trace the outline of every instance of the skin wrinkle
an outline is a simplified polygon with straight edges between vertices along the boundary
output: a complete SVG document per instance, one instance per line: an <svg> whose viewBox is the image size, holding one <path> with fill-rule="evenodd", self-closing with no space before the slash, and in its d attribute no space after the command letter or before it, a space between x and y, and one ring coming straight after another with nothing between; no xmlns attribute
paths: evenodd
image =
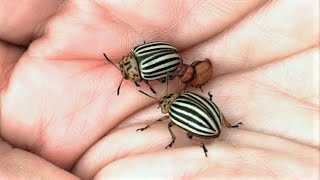
<svg viewBox="0 0 320 180"><path fill-rule="evenodd" d="M96 7L102 11L102 13L106 13L109 15L106 17L110 17L121 23L120 24L119 26L125 27L121 29L122 31L125 30L126 32L125 36L127 36L126 40L127 41L122 44L133 44L132 42L136 40L136 35L139 34L137 35L142 36L138 31L131 26L130 25L130 24L124 22L119 18L113 14L109 9L108 11L108 7L104 6L103 6L95 0L95 1L92 2ZM120 62L120 61L123 57L124 56L117 58L117 61L115 61L111 59L113 62ZM136 33L130 33L129 29L130 30L135 32ZM136 34L134 35L132 34Z"/></svg>
<svg viewBox="0 0 320 180"><path fill-rule="evenodd" d="M226 73L223 73L215 76L210 80L214 81L214 80L222 77L226 77L227 76L240 74L252 71L256 71L258 69L269 65L273 65L278 63L282 61L285 61L292 56L298 55L310 50L311 49L315 48L313 47L318 47L318 45L313 45L300 51L296 51L295 53L288 54L288 55L283 57L279 59L279 58L272 59L263 63L259 64L259 65L244 69L241 69ZM250 56L245 54L246 58L241 58L240 60L238 57L239 60L244 61ZM213 61L212 63L214 63Z"/></svg>
<svg viewBox="0 0 320 180"><path fill-rule="evenodd" d="M65 1L67 0L60 0L60 3L57 4L59 4L56 9L57 10L54 10L52 14L45 19L44 19L37 24L33 29L33 30L30 36L30 42L32 42L43 35L44 33L44 27L48 20L49 19L53 18L63 7L65 5Z"/></svg>
<svg viewBox="0 0 320 180"><path fill-rule="evenodd" d="M290 148L295 148L300 150L305 147L305 145L298 142L292 142L291 140L268 134L246 130L241 130L240 135L241 135L247 132L252 133L249 135L254 135L258 133L259 133L259 137L261 137L265 136L271 139L275 139L277 142L274 143L269 145L264 144L258 140L254 140L254 141L250 140L245 142L239 142L235 141L241 139L239 138L235 138L228 136L222 136L222 142L231 145L235 148L237 147L240 148L246 148L251 147L249 148L254 148L265 151L275 152L279 152L279 153L283 152L283 149ZM306 147L309 148L305 151L309 153L311 153L309 154L304 156L297 152L291 149L291 151L289 152L284 152L288 155L296 157L298 156L302 159L307 160L304 162L307 162L314 159L315 158L310 154L317 151L312 147ZM277 143L281 144L282 143L289 143L287 147L280 145L277 145ZM277 150L278 146L279 146L281 147Z"/></svg>
<svg viewBox="0 0 320 180"><path fill-rule="evenodd" d="M276 33L269 30L271 29L267 27L263 27L263 26L264 25L253 22L259 30L262 36L260 36L269 39L269 41L273 41L272 47L273 46L278 46L280 49L281 45L277 43L278 42L273 40L276 39L290 39L292 42L293 40L295 41L294 44L307 45L307 44L303 42L300 39L300 42L297 38L293 37L288 36L290 35L286 35L283 33L276 32L278 33ZM299 52L293 52L292 54L288 54L287 56L281 58L281 59L285 59L285 57L291 56L298 53ZM310 49L310 46L308 46L300 51L302 51L302 52L308 49ZM248 55L248 57L252 57L252 55ZM250 51L253 52L255 51ZM253 54L252 52L251 54Z"/></svg>
<svg viewBox="0 0 320 180"><path fill-rule="evenodd" d="M255 157L255 161L259 160L258 161L260 162L259 165L263 164L265 168L271 172L274 177L278 179L282 179L285 177L279 178L281 177L274 169L269 166L269 162L268 164L264 159L264 157L258 156L254 153L251 151L245 150L247 151L240 150L243 148L247 148L249 147L238 146L238 151L233 144L229 144L237 151L232 151L236 154L243 160L241 161L245 161L246 159L250 159L250 158ZM254 149L255 151L259 151L263 152L266 150L259 147L250 146L249 150L250 149ZM281 154L283 154L283 152L278 150L269 150L269 152L273 152ZM247 157L251 157L249 158L245 158Z"/></svg>
<svg viewBox="0 0 320 180"><path fill-rule="evenodd" d="M126 116L121 120L112 128L110 129L108 135L111 131L111 133L114 131L119 130L118 126L129 117L135 114L135 113L140 111L146 108L147 107L152 105L155 104L154 102L150 101L151 102L146 105L140 108L133 112L132 112ZM121 127L120 129L124 128L125 127Z"/></svg>
<svg viewBox="0 0 320 180"><path fill-rule="evenodd" d="M298 139L296 138L298 137L291 137L283 136L285 135L278 132L273 132L267 129L258 129L256 130L252 129L248 129L244 127L246 130L250 130L250 131L259 133L283 138L289 140L295 140L295 142L306 146L314 148L320 146L315 144L316 145L310 144L310 142L309 141L305 139L302 141ZM272 88L272 86L269 86L261 82L258 85L262 86L260 87L265 87L265 89L269 89L266 92L274 94L275 93L276 93L281 96L299 103L301 103L295 99L291 98L295 96L291 95L290 95L284 92L278 91L274 91ZM250 81L254 83L254 86L257 85L258 80L250 78L250 76L246 76L246 78L244 81L250 80ZM246 121L242 119L238 121L244 122Z"/></svg>
<svg viewBox="0 0 320 180"><path fill-rule="evenodd" d="M1 137L0 138L0 148L1 146L0 153L0 157L5 155L2 154L5 154L11 150L12 148L13 150L13 146L6 141ZM1 157L0 160L1 162Z"/></svg>
<svg viewBox="0 0 320 180"><path fill-rule="evenodd" d="M45 148L47 144L46 141L47 135L46 137L46 132L48 129L49 121L41 121L41 123L38 129L37 128L38 133L38 137L36 141L32 144L27 147L27 151L34 152L32 153L39 152L37 153L41 156L43 153L44 146Z"/></svg>
<svg viewBox="0 0 320 180"><path fill-rule="evenodd" d="M2 51L6 53L2 53L2 54L6 54L0 59L0 90L2 90L6 88L9 82L9 79L15 65L18 61L19 58L21 57L25 50L24 48L20 46L16 46L13 44L4 42L0 40L0 52L2 52ZM13 52L16 52L17 54L18 55L14 55ZM7 52L4 51L9 51Z"/></svg>
<svg viewBox="0 0 320 180"><path fill-rule="evenodd" d="M32 44L42 39L51 39L47 37L49 36L47 35L53 34L50 32L52 32L51 28L54 21L53 21L57 15L58 12L62 13L63 9L62 6L63 8L66 4L66 1L70 3L71 2L73 1L69 0L59 0L63 3L60 3L60 4L56 10L56 13L54 13L45 20L41 22L38 26L39 27L35 27L35 31L34 29L31 39L32 37ZM29 57L35 57L40 58L32 51L27 51Z"/></svg>
<svg viewBox="0 0 320 180"><path fill-rule="evenodd" d="M103 92L101 92L97 94L92 97L91 99L89 98L90 100L74 110L68 114L67 114L61 118L67 120L67 119L71 119L71 121L65 121L68 122L71 124L73 123L72 119L74 119L74 116L79 112L81 112L81 110L85 109L93 103L96 99L100 97ZM69 128L73 126L68 125L67 127ZM68 129L65 130L68 131Z"/></svg>
<svg viewBox="0 0 320 180"><path fill-rule="evenodd" d="M236 15L234 14L234 10L233 8L237 6L235 5L228 5L226 4L231 2L229 0L229 2L227 1L222 1L218 0L214 1L207 1L208 3L209 4L219 10L215 12L217 16L224 17L225 14L229 14ZM208 8L209 11L211 8L210 6L203 6L203 8ZM238 2L236 1L234 1L230 4Z"/></svg>
<svg viewBox="0 0 320 180"><path fill-rule="evenodd" d="M310 102L303 101L304 98L300 98L291 94L287 93L286 90L278 86L274 85L275 86L265 83L261 82L263 81L259 81L256 79L251 78L253 77L248 76L247 75L246 80L248 80L255 83L257 85L258 83L258 85L266 90L271 93L275 93L281 96L294 101L301 104L307 105L313 110L317 110L317 105Z"/></svg>
<svg viewBox="0 0 320 180"><path fill-rule="evenodd" d="M206 41L211 41L211 39L219 36L222 36L227 32L233 29L237 26L237 24L241 22L253 13L255 13L257 11L267 3L269 1L265 1L265 3L261 3L260 5L256 5L256 8L252 8L252 10L247 12L248 13L243 14L243 16L233 21L233 23L231 23L219 31L214 35L212 35L212 37L205 40L201 42L197 43L196 43L192 46L191 47L187 47L186 49L190 49L195 46L201 43L208 42ZM195 8L195 6L194 5L191 9ZM206 7L207 6L203 7L206 8ZM219 2L221 1L216 1ZM198 2L200 2L199 0ZM200 4L201 6L201 3Z"/></svg>
<svg viewBox="0 0 320 180"><path fill-rule="evenodd" d="M8 85L10 77L10 76L12 73L15 66L15 64L16 63L12 62L7 64L1 64L3 65L3 69L1 71L1 76L3 77L0 77L0 89L1 91L6 89ZM0 95L1 97L1 92Z"/></svg>
<svg viewBox="0 0 320 180"><path fill-rule="evenodd" d="M81 73L83 73L89 75L90 75L90 73L100 72L101 71L97 71L103 68L105 68L105 63L102 64L100 59L99 61L98 59L97 64L97 65L82 69L81 71L74 73L70 76L70 78L74 78L81 75ZM102 72L100 76L98 76L98 79L103 79L103 75Z"/></svg>
<svg viewBox="0 0 320 180"><path fill-rule="evenodd" d="M251 16L253 16L270 3L271 2L267 0L263 3L262 3L255 8L254 8L250 11L249 11L245 14L244 14L242 18L237 19L234 23L232 23L216 35L222 36L225 36L229 34L229 32L231 32L238 27L238 23L239 24L246 20L251 18ZM210 41L211 41L211 38L205 41L203 42ZM215 37L214 35L213 37ZM248 59L247 57L246 59Z"/></svg>
<svg viewBox="0 0 320 180"><path fill-rule="evenodd" d="M270 163L267 163L263 157L259 156L254 156L257 157L256 160L260 160L260 162L262 162L265 166L266 168L272 172L272 174L274 174L276 178L281 179L285 178L280 175L281 174L276 173L276 171L272 168L271 167L269 164ZM275 152L279 154L282 154L284 158L285 157L288 157L286 153L285 155L287 156L284 156L284 152L279 151L275 151L273 150L270 152ZM295 156L295 160L299 160L298 159L300 160L300 158L296 157ZM256 148L256 149L261 150L260 148ZM245 152L249 154L251 152ZM302 177L297 177L298 179Z"/></svg>
<svg viewBox="0 0 320 180"><path fill-rule="evenodd" d="M3 107L3 103L1 90L0 92L0 143L2 140L2 125L3 127L2 122L2 116L3 118L2 108L1 107Z"/></svg>
<svg viewBox="0 0 320 180"><path fill-rule="evenodd" d="M255 160L261 162L258 164L261 164L262 163L264 167L270 171L273 176L273 178L275 178L280 179L278 174L273 170L263 158L259 158L259 156L257 156L253 153L249 151L244 152L242 151L237 151L234 145L231 144L231 145L234 149L233 153L234 152L237 153L243 160L247 159L243 157L251 157L249 158L255 157Z"/></svg>
<svg viewBox="0 0 320 180"><path fill-rule="evenodd" d="M44 120L42 120L40 121L40 125L38 129L39 136L38 134L39 141L35 141L31 146L33 146L34 152L40 151L39 152L39 154L42 155L43 153L42 149L43 150L47 145L47 141L46 143L47 136L46 132L48 131L49 127L49 122L50 122L55 119L54 115L50 113L49 113L46 112L50 112L49 110L45 108L46 106L44 105L48 104L48 100L49 94L44 95L46 96L42 96L42 97L40 100L40 105L41 109L40 111L39 118ZM50 116L49 114L50 114L52 115ZM32 149L31 147L30 149ZM45 118L46 117L48 118Z"/></svg>
<svg viewBox="0 0 320 180"><path fill-rule="evenodd" d="M147 24L148 28L143 27L143 29L139 29L138 27L133 27L133 26L132 22L128 22L119 16L121 16L121 13L112 11L112 8L114 7L110 7L110 4L106 2L105 4L104 1L95 0L95 3L99 5L101 7L107 11L120 22L125 28L123 29L129 29L129 28L126 27L131 27L130 30L135 32L135 34L143 35L139 32L139 31L144 33L145 29L153 29L162 28L157 26L155 28L153 25L149 24ZM141 2L136 5L138 6L143 5L144 1L139 1ZM122 1L123 6L124 5L126 4L125 1ZM103 4L103 5L101 4L102 2Z"/></svg>
<svg viewBox="0 0 320 180"><path fill-rule="evenodd" d="M301 104L306 105L310 107L310 110L317 111L318 109L318 105L311 102L309 102L305 100L307 98L302 97L300 98L292 94L287 93L286 94L285 89L281 88L281 90L279 86L276 88L275 86L274 88L278 90L279 91L276 91L278 94L284 97L290 98L295 101ZM273 88L273 87L274 86L269 86L266 84L261 83L264 87Z"/></svg>
<svg viewBox="0 0 320 180"><path fill-rule="evenodd" d="M130 155L131 155L131 153L127 153L123 154L123 152L121 156L117 154L119 154L119 151L116 155L115 153L114 159L113 157L114 161L115 161L126 157ZM80 155L77 161L76 160L74 164L78 164L77 163L82 156L86 154L87 151L84 151L81 156ZM96 142L95 142L88 147L87 149L89 149L95 145L96 144L100 142L98 141ZM134 113L136 112L132 112L132 113L127 116L129 116ZM146 108L144 107L140 108L142 109ZM110 130L109 131L109 132L113 130L112 129ZM72 169L75 167L70 168ZM126 118L125 116L124 120ZM121 122L120 120L119 124Z"/></svg>
<svg viewBox="0 0 320 180"><path fill-rule="evenodd" d="M124 159L133 155L140 155L145 153L144 151L139 148L137 152L136 150L131 148L130 152L129 150L128 152L126 148L125 152L120 149L116 151L115 152L112 156L108 156L110 157L107 161L105 160L101 165L100 163L98 170L95 172L98 172L105 167L111 165L109 164L115 163L120 160ZM81 160L83 155L84 157L88 151L89 152L90 152L91 149L94 148L93 152L94 150L95 152L95 146L97 146L105 140L103 139L108 139L108 135L109 135L113 134L109 132L108 134L90 146L87 151L83 153L81 157L78 159ZM158 145L149 145L148 147L144 148L145 151L152 150L152 152L156 152L159 150L154 150L154 147L158 147ZM161 122L156 124L165 124L165 131L167 131L167 123L169 122ZM75 172L75 166L73 166L71 171L74 172ZM166 143L164 144L161 145L164 146L168 144ZM170 136L171 138L170 134L166 135L169 137ZM77 165L78 161L74 164ZM122 130L120 129L119 129L120 131ZM118 132L113 132L116 133ZM179 133L174 133L177 134Z"/></svg>
<svg viewBox="0 0 320 180"><path fill-rule="evenodd" d="M14 46L14 44L8 43L5 42L0 40L0 52L5 50L10 51L5 53L4 57L1 57L0 62L0 77L1 75L0 82L0 107L4 106L3 105L3 100L2 95L3 97L3 92L7 87L9 82L10 76L11 75L16 62L18 61L19 56L16 58L12 58L11 50L21 51L24 50L20 47L22 46ZM2 119L3 115L2 112L2 108L0 108L0 138L2 134ZM8 48L13 48L13 47L16 49L10 49Z"/></svg>
<svg viewBox="0 0 320 180"><path fill-rule="evenodd" d="M91 98L89 98L90 100L69 114L65 115L67 116L62 117L62 119L70 119L68 122L67 120L68 124L66 131L67 133L69 130L69 128L73 127L72 124L77 124L74 120L77 112L81 112L80 110L86 109L86 108L92 104L93 104L94 100L95 100L99 97L100 97L103 92L101 92L95 95ZM85 120L83 125L82 126L82 127L84 130L88 121L89 123L89 117L88 120Z"/></svg>
<svg viewBox="0 0 320 180"><path fill-rule="evenodd" d="M263 83L263 81L256 79L252 79L252 77L248 76L247 78L251 80L253 82L257 82L261 85L267 89L272 90L280 95L284 97L288 97L297 102L310 106L310 108L314 109L318 109L317 108L318 105L311 102L305 101L306 97L298 97L298 95L290 94L289 94L285 92L289 90L281 86L282 85L277 86L277 82L271 79L269 79L267 80L272 82L270 83ZM307 49L303 51L299 52L296 53L289 56L281 61L278 60L276 63L272 63L269 65L263 65L262 67L266 68L267 73L271 67L272 66L283 65L280 63L285 63L284 66L287 66L288 61L296 61L298 57L299 58L302 58L299 56L306 56L310 54L314 54L315 51L318 51L318 47L317 49Z"/></svg>
<svg viewBox="0 0 320 180"><path fill-rule="evenodd" d="M92 93L92 98L87 98L90 99L89 101L85 103L81 106L76 109L68 114L67 114L61 118L66 120L64 120L64 122L68 122L68 123L67 127L65 131L68 132L69 130L69 128L74 127L71 125L75 123L74 122L73 120L77 113L80 112L85 109L93 103L94 103L95 100L101 96L103 92L101 90L100 93ZM88 121L84 121L85 123L83 126L83 127L87 127L85 125L86 123Z"/></svg>
<svg viewBox="0 0 320 180"><path fill-rule="evenodd" d="M184 6L184 5L182 0L178 0L177 6L170 6L170 12L175 12L171 14L174 16L170 19L172 19L170 23L169 22L167 27L171 27L171 29L167 28L165 28L164 27L163 32L164 30L169 38L170 34L172 31L177 32L179 28L179 24L178 22L182 21L184 18L183 14L183 9L186 9L182 7ZM156 37L157 37L157 32L153 32L152 34Z"/></svg>
<svg viewBox="0 0 320 180"><path fill-rule="evenodd" d="M237 158L236 157L236 162L245 162L247 161L245 157L251 156L250 157L255 153L254 152L261 154L259 153L261 153L265 154L263 148L262 150L259 148L243 148L241 149L236 151L232 151L232 153L229 149L227 152L231 153L236 154ZM127 161L128 161L128 159L124 159L116 162L114 162L115 164L116 165L110 164L109 163L109 167L116 166L116 167L120 165L124 162ZM274 172L274 170L269 168L269 166L264 168L266 169L272 173ZM248 162L255 162L252 159ZM108 169L107 165L106 167L105 165L104 169ZM239 151L244 152L246 153L240 153L239 155ZM178 151L182 151L184 149L182 148ZM233 167L235 168L235 163L233 163ZM131 158L135 159L135 157L128 157ZM280 176L276 173L275 174L276 176ZM240 167L240 172L242 166L238 166ZM267 155L270 155L270 153L267 153ZM247 152L250 151L250 153ZM163 156L163 154L160 155ZM166 154L168 153L163 153ZM282 154L281 152L280 154ZM268 164L267 162L266 164ZM193 170L195 170L194 168ZM242 175L242 172L241 173Z"/></svg>
<svg viewBox="0 0 320 180"><path fill-rule="evenodd" d="M27 1L23 1L18 5L20 6L15 6L9 7L15 3L15 1L6 3L4 4L8 6L5 10L8 11L7 13L12 13L9 15L5 15L5 20L10 23L9 24L5 24L3 25L7 25L4 32L1 32L1 35L5 36L8 35L6 31L17 34L15 37L10 35L8 36L7 41L12 43L18 46L22 46L27 47L33 40L33 36L35 32L38 28L37 29L38 25L44 22L54 14L56 13L56 9L61 5L58 4L61 4L62 0L59 0L60 2L52 0L47 0L46 2L48 7L48 11L46 12L42 10L39 11L39 17L34 21L30 19L25 15L28 13L33 10L37 8L44 8L44 4L39 3L36 1L30 3L30 4L26 5ZM24 21L29 24L26 25L18 21L19 18L24 20ZM9 12L8 9L10 9L14 7L16 9L15 10ZM16 30L20 28L23 28L23 30L19 31ZM14 15L10 15L13 13L15 13ZM41 17L43 18L38 18ZM5 38L0 38L3 39Z"/></svg>
<svg viewBox="0 0 320 180"><path fill-rule="evenodd" d="M132 151L125 153L120 152L120 149L114 153L114 154L111 158L109 163L104 163L100 164L98 170L97 168L97 172L98 172L104 167L115 161L126 158L126 157L130 156L131 153L130 152ZM79 157L70 170L72 172L76 171L75 170L75 168L77 164L82 158L84 156L90 151L90 149L100 142L103 138L102 136L101 140L99 140L91 145L88 149L88 150L83 152Z"/></svg>
<svg viewBox="0 0 320 180"><path fill-rule="evenodd" d="M261 21L260 21L257 20L252 22L252 23L256 25L256 26L264 35L263 37L274 37L272 38L269 39L274 39L275 34L283 38L284 37L288 39L296 39L295 35L290 37L287 33L287 35L278 31L276 32L272 32L269 30L273 27L266 27L263 22L262 24L261 22L262 21L264 21L265 17L267 17L268 14L272 13L272 9L275 7L280 7L275 5L278 4L280 5L280 1L272 1L269 3L273 5L267 6L270 8L266 8L264 9L265 11L264 15L260 16ZM297 42L299 42L298 40Z"/></svg>
<svg viewBox="0 0 320 180"><path fill-rule="evenodd" d="M318 47L317 45L315 46L311 46L300 51L298 51L294 53L288 55L282 58L278 59L274 59L270 61L268 61L262 64L260 64L256 66L244 69L242 69L230 72L226 74L220 74L213 77L212 77L211 81L214 81L221 78L227 77L233 75L237 76L238 75L244 74L250 72L258 70L260 68L262 68L271 65L275 65L283 61L287 61L287 59L293 56L301 54L310 50L311 49L315 48L313 47ZM243 61L245 60L244 58ZM214 63L213 61L212 63Z"/></svg>
<svg viewBox="0 0 320 180"><path fill-rule="evenodd" d="M122 28L122 30L127 30L127 32L126 36L130 36L131 37L127 39L133 39L133 35L131 35L130 30L131 32L133 31L136 33L134 34L139 34L136 30L136 29L131 26L130 23L127 23L122 20L117 16L116 15L115 13L110 10L110 7L108 7L104 4L103 6L98 0L94 0L93 2L92 0L92 4L102 11L106 14L108 14L107 18L108 17L111 17L120 23L121 26L125 28Z"/></svg>

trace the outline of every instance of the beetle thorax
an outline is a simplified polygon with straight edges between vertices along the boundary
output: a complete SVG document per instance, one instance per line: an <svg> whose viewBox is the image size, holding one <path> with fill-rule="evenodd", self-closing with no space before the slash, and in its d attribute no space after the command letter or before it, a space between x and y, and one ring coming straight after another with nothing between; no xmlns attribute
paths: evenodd
<svg viewBox="0 0 320 180"><path fill-rule="evenodd" d="M160 99L158 103L160 108L161 108L161 112L164 114L168 113L170 109L171 105L176 99L180 94L178 93L175 93L168 95Z"/></svg>
<svg viewBox="0 0 320 180"><path fill-rule="evenodd" d="M130 80L135 82L139 82L143 80L142 79L140 75L139 67L136 59L132 53L128 54L128 55L123 57L122 62L120 65L120 70L122 75L124 79Z"/></svg>

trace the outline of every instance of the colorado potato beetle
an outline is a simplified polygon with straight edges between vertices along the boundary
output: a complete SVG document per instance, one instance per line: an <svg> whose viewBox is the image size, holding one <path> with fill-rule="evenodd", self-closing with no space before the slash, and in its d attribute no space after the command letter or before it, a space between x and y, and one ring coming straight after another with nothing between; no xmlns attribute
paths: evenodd
<svg viewBox="0 0 320 180"><path fill-rule="evenodd" d="M175 141L176 137L171 129L172 126L176 125L181 128L187 131L187 135L189 139L194 141L200 145L203 149L206 157L207 155L207 150L204 144L197 140L193 139L193 136L204 138L215 138L219 137L222 127L222 120L228 128L238 128L241 122L235 125L231 125L225 118L217 106L212 100L212 95L208 92L209 98L207 98L197 94L189 92L184 93L174 93L166 96L158 100L158 104L163 114L169 114L151 123L144 127L136 130L138 131L142 131L150 127L154 124L158 122L166 120L171 120L168 124L168 129L171 135L172 139L171 143L165 148L171 147ZM140 92L152 98L153 97L141 91Z"/></svg>
<svg viewBox="0 0 320 180"><path fill-rule="evenodd" d="M146 43L134 47L132 51L127 55L123 57L121 62L119 64L120 67L118 67L109 59L104 52L104 57L120 71L123 77L120 83L117 92L119 96L121 86L123 79L129 80L135 83L136 86L139 87L139 82L144 81L149 87L152 92L156 94L155 90L152 87L147 81L153 80L157 80L162 83L175 78L175 72L178 66L182 60L180 55L177 53L177 49L173 46L165 42L158 41L154 42Z"/></svg>

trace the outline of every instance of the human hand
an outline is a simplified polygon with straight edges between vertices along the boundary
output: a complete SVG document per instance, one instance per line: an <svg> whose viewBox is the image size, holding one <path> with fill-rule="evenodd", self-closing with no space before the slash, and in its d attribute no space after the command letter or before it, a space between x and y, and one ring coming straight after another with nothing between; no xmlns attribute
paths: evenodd
<svg viewBox="0 0 320 180"><path fill-rule="evenodd" d="M205 1L126 1L94 1L78 0L66 1L60 7L60 1L48 0L46 2L34 0L26 2L11 1L4 4L1 16L8 19L2 21L0 35L2 42L0 48L1 70L1 105L0 136L3 140L0 145L0 175L4 177L39 177L74 178L79 177L83 179L114 177L121 178L145 177L174 178L246 178L250 177L311 179L318 177L319 157L319 91L318 56L319 52L318 11L319 3L315 1L271 1L257 0L248 2L238 1ZM209 152L207 159L200 148L188 140L185 131L174 129L178 140L170 150L163 149L171 140L166 124L159 124L138 134L135 130L162 116L154 104L153 100L140 94L132 82L127 81L123 83L120 96L116 96L116 89L121 78L120 73L111 65L104 60L102 53L106 52L111 60L118 60L136 45L154 40L164 40L170 42L180 50L185 62L190 63L196 60L211 59L214 67L215 78L204 86L204 92L211 91L214 100L229 121L235 123L242 121L244 125L237 129L224 128L219 138L205 142ZM155 83L154 87L160 97L165 86ZM171 83L172 91L177 88L177 79ZM11 16L12 10L11 6L17 8L15 16ZM42 11L35 16L34 8Z"/></svg>

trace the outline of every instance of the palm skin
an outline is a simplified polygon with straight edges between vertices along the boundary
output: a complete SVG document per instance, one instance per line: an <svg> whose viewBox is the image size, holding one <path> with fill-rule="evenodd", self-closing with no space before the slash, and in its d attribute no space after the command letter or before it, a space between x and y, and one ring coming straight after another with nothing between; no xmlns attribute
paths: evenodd
<svg viewBox="0 0 320 180"><path fill-rule="evenodd" d="M148 177L171 178L245 178L249 177L315 179L319 176L317 171L319 167L319 105L317 56L319 52L317 22L318 2L286 1L271 2L260 0L248 2L208 1L129 1L125 3L117 1L83 1L79 0L65 1L62 6L59 1L48 0L45 9L36 19L32 10L25 10L26 13L7 20L13 27L22 31L14 31L9 27L4 29L0 34L1 39L10 43L2 42L0 54L1 60L1 108L0 131L1 138L0 149L0 175L4 177L15 177L38 176L42 177L73 178L79 177L83 179ZM137 133L136 129L162 116L156 106L154 100L140 94L132 82L127 81L123 82L120 96L116 96L116 90L121 78L120 73L110 64L104 60L102 53L106 52L110 59L117 61L137 44L155 40L167 40L179 49L185 62L190 63L196 60L211 59L214 67L214 78L203 87L204 92L211 91L214 100L229 121L234 124L241 121L244 125L237 129L224 129L218 139L204 141L208 150L208 158L205 158L201 148L189 141L184 131L174 127L177 140L172 149L163 149L171 140L166 123L160 123L147 130ZM165 85L153 84L159 96L164 95ZM177 79L172 82L170 91L178 90ZM32 0L33 4L38 6L44 1ZM10 7L18 2L11 1L4 5ZM29 46L27 50L17 45ZM200 90L189 89L200 94ZM21 17L29 17L27 22ZM42 168L40 173L38 168L40 164Z"/></svg>

